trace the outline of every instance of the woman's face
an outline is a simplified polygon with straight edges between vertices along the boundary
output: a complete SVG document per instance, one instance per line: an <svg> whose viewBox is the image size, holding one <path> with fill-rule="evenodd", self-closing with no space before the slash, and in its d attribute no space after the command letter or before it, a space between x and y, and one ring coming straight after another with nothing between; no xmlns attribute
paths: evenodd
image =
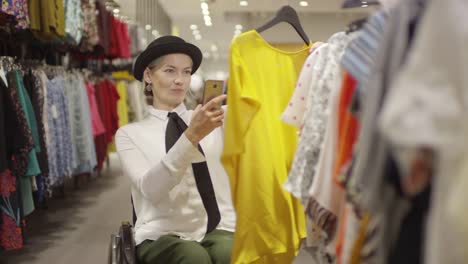
<svg viewBox="0 0 468 264"><path fill-rule="evenodd" d="M152 84L153 100L153 106L158 109L170 111L172 110L184 101L191 79L191 75L193 62L189 56L185 54L175 53L177 54L169 54L162 57L158 60L159 62L154 65L150 65L145 71L144 76L146 82Z"/></svg>

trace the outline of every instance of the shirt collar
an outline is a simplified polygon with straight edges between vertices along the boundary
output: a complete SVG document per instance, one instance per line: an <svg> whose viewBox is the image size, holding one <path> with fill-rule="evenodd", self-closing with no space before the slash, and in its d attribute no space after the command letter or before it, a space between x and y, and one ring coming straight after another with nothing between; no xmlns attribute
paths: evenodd
<svg viewBox="0 0 468 264"><path fill-rule="evenodd" d="M149 109L149 113L154 116L164 121L166 121L168 118L168 113L171 112L175 112L180 116L182 116L187 110L187 109L184 103L182 103L179 105L171 111L162 110L154 108L154 106L150 106Z"/></svg>

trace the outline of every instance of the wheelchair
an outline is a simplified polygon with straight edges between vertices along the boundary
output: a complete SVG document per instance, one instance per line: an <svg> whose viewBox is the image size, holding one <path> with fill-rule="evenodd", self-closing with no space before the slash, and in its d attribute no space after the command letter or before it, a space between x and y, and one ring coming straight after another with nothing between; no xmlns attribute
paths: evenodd
<svg viewBox="0 0 468 264"><path fill-rule="evenodd" d="M108 254L108 264L138 264L136 253L136 248L134 236L134 226L136 222L137 217L133 205L133 199L132 202L133 221L133 225L128 221L122 221L121 225L117 233L112 233L109 245Z"/></svg>

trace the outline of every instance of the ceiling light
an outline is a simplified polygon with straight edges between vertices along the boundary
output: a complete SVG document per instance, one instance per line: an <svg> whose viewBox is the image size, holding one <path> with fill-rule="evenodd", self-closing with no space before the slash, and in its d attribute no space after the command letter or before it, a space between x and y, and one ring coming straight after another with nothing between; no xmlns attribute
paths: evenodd
<svg viewBox="0 0 468 264"><path fill-rule="evenodd" d="M299 5L300 3L300 6L304 7L308 6L308 2L306 1L300 1Z"/></svg>
<svg viewBox="0 0 468 264"><path fill-rule="evenodd" d="M212 55L208 52L204 52L203 55L204 58L210 58L211 56Z"/></svg>
<svg viewBox="0 0 468 264"><path fill-rule="evenodd" d="M240 6L248 6L248 2L246 1L240 1Z"/></svg>
<svg viewBox="0 0 468 264"><path fill-rule="evenodd" d="M366 1L361 1L362 4L368 4L368 2Z"/></svg>
<svg viewBox="0 0 468 264"><path fill-rule="evenodd" d="M240 34L241 32L241 30L235 30L235 34Z"/></svg>
<svg viewBox="0 0 468 264"><path fill-rule="evenodd" d="M201 35L196 35L195 38L197 40L201 40L202 39Z"/></svg>
<svg viewBox="0 0 468 264"><path fill-rule="evenodd" d="M113 13L115 14L119 14L120 12L121 11L117 8L115 9L113 9Z"/></svg>
<svg viewBox="0 0 468 264"><path fill-rule="evenodd" d="M201 5L202 10L207 10L208 8L208 4L206 2L202 2Z"/></svg>
<svg viewBox="0 0 468 264"><path fill-rule="evenodd" d="M200 32L199 30L194 30L193 33L193 35L197 35L201 33Z"/></svg>
<svg viewBox="0 0 468 264"><path fill-rule="evenodd" d="M219 49L218 48L214 43L212 46L211 44L211 49L214 53L215 52Z"/></svg>
<svg viewBox="0 0 468 264"><path fill-rule="evenodd" d="M243 28L243 26L239 24L235 26L235 29L238 30L242 30Z"/></svg>
<svg viewBox="0 0 468 264"><path fill-rule="evenodd" d="M368 5L366 4L364 4L360 7L368 7Z"/></svg>
<svg viewBox="0 0 468 264"><path fill-rule="evenodd" d="M211 17L208 15L204 15L204 20L206 21L207 20L211 21Z"/></svg>
<svg viewBox="0 0 468 264"><path fill-rule="evenodd" d="M205 15L210 15L210 14L209 10L205 9L206 10L202 10L202 14Z"/></svg>
<svg viewBox="0 0 468 264"><path fill-rule="evenodd" d="M146 30L151 30L152 26L151 28L151 25L147 24L145 27Z"/></svg>
<svg viewBox="0 0 468 264"><path fill-rule="evenodd" d="M197 25L193 24L190 26L190 29L195 30L198 28Z"/></svg>
<svg viewBox="0 0 468 264"><path fill-rule="evenodd" d="M160 34L159 33L158 30L152 30L152 35L156 36Z"/></svg>
<svg viewBox="0 0 468 264"><path fill-rule="evenodd" d="M212 22L210 21L205 21L205 25L208 26L212 26Z"/></svg>

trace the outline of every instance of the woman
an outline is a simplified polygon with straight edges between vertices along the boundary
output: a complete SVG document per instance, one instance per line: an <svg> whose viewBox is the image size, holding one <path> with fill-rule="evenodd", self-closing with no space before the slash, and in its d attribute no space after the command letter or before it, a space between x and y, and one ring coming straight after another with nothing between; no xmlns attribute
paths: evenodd
<svg viewBox="0 0 468 264"><path fill-rule="evenodd" d="M220 162L223 142L222 128L224 112L218 105L225 99L224 95L213 99L204 106L198 105L194 111L188 111L183 103L192 75L201 64L202 56L201 51L195 46L175 36L164 36L153 41L138 57L134 66L134 77L146 83L146 91L153 94L153 103L145 120L127 125L119 129L116 134L116 145L124 172L132 181L131 192L137 219L135 226L135 238L137 246L137 257L140 263L198 263L230 263L231 248L236 218L231 198L228 176Z"/></svg>

